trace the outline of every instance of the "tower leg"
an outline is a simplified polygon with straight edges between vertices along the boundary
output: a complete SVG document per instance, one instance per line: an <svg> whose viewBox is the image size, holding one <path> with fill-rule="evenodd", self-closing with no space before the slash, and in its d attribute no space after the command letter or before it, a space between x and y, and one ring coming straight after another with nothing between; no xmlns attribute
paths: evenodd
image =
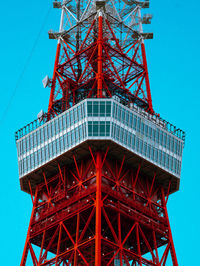
<svg viewBox="0 0 200 266"><path fill-rule="evenodd" d="M101 177L102 179L101 172L101 156L100 152L97 152L96 159L96 227L95 252L95 266L101 266L101 204L102 206L101 197Z"/></svg>
<svg viewBox="0 0 200 266"><path fill-rule="evenodd" d="M144 176L141 162L134 168L128 164L124 156L121 161L114 158L106 152L97 150L93 152L90 147L87 156L78 161L74 158L74 162L65 166L58 166L57 174L51 177L46 178L44 173L44 182L37 186L34 199L32 212L22 259L21 266L58 265L91 265L95 266L108 265L112 266L133 265L165 266L170 254L173 266L178 266L178 264L167 212L164 190L156 181L156 176ZM164 251L160 248L161 247L165 247Z"/></svg>

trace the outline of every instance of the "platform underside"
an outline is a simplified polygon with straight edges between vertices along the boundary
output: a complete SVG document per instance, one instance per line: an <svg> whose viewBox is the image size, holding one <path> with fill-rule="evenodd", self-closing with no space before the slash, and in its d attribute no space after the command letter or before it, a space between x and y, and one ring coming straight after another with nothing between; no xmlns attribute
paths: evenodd
<svg viewBox="0 0 200 266"><path fill-rule="evenodd" d="M77 160L81 160L90 156L90 152L88 148L90 146L94 150L103 151L105 152L108 148L108 157L110 158L122 160L125 155L125 164L133 169L137 169L139 164L141 164L140 172L152 181L155 172L156 176L156 183L161 184L165 191L167 191L170 183L170 194L176 192L179 188L180 179L149 161L148 161L111 140L87 140L74 148L66 152L57 158L50 161L46 164L25 176L20 179L20 184L22 191L30 193L30 188L28 182L29 179L30 181L33 192L37 184L44 182L43 172L47 179L51 177L58 172L58 163L61 167L65 165L70 166L73 162L73 155L75 155Z"/></svg>

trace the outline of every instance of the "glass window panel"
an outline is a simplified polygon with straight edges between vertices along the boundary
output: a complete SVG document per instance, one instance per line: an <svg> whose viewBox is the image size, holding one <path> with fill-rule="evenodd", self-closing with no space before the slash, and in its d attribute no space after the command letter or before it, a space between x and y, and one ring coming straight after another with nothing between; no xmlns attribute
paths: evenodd
<svg viewBox="0 0 200 266"><path fill-rule="evenodd" d="M47 126L47 130L48 138L51 138L52 137L51 132L51 124L48 124Z"/></svg>
<svg viewBox="0 0 200 266"><path fill-rule="evenodd" d="M129 111L126 111L125 114L126 114L125 119L126 125L130 124L129 123Z"/></svg>
<svg viewBox="0 0 200 266"><path fill-rule="evenodd" d="M95 121L93 123L93 136L98 136L98 123L99 122Z"/></svg>
<svg viewBox="0 0 200 266"><path fill-rule="evenodd" d="M74 111L74 123L77 123L78 118L77 113L77 108L75 108Z"/></svg>
<svg viewBox="0 0 200 266"><path fill-rule="evenodd" d="M177 143L178 145L177 140L176 138L174 141L174 153L178 154L177 153Z"/></svg>
<svg viewBox="0 0 200 266"><path fill-rule="evenodd" d="M82 120L81 119L81 108L79 104L77 108L78 121Z"/></svg>
<svg viewBox="0 0 200 266"><path fill-rule="evenodd" d="M110 122L106 122L106 136L110 136Z"/></svg>
<svg viewBox="0 0 200 266"><path fill-rule="evenodd" d="M159 143L162 145L163 145L163 133L160 129Z"/></svg>
<svg viewBox="0 0 200 266"><path fill-rule="evenodd" d="M127 145L127 134L128 134L127 130L124 130L124 144Z"/></svg>
<svg viewBox="0 0 200 266"><path fill-rule="evenodd" d="M50 143L49 145L48 143L49 153L49 157L51 160L52 156L52 151L53 153L52 148L52 143Z"/></svg>
<svg viewBox="0 0 200 266"><path fill-rule="evenodd" d="M99 106L99 102L98 101L94 101L93 104L93 116L98 116L98 112L99 114L98 110Z"/></svg>
<svg viewBox="0 0 200 266"><path fill-rule="evenodd" d="M135 150L135 136L136 135L132 134L132 149Z"/></svg>
<svg viewBox="0 0 200 266"><path fill-rule="evenodd" d="M123 143L123 141L124 129L120 127L120 142Z"/></svg>
<svg viewBox="0 0 200 266"><path fill-rule="evenodd" d="M165 166L166 153L164 152L162 152L162 165Z"/></svg>
<svg viewBox="0 0 200 266"><path fill-rule="evenodd" d="M34 167L34 154L31 154L30 157L30 168L33 169Z"/></svg>
<svg viewBox="0 0 200 266"><path fill-rule="evenodd" d="M82 118L86 117L85 116L85 104L84 102L81 106L82 112L81 116L82 114Z"/></svg>
<svg viewBox="0 0 200 266"><path fill-rule="evenodd" d="M149 130L148 135L151 140L152 138L152 129L149 125Z"/></svg>
<svg viewBox="0 0 200 266"><path fill-rule="evenodd" d="M87 108L88 116L92 116L92 102L87 102Z"/></svg>
<svg viewBox="0 0 200 266"><path fill-rule="evenodd" d="M75 143L77 143L79 141L78 128L77 126L75 129Z"/></svg>
<svg viewBox="0 0 200 266"><path fill-rule="evenodd" d="M37 145L37 136L35 131L33 134L33 147L35 148Z"/></svg>
<svg viewBox="0 0 200 266"><path fill-rule="evenodd" d="M33 134L31 134L30 137L30 151L33 147Z"/></svg>
<svg viewBox="0 0 200 266"><path fill-rule="evenodd" d="M73 129L71 132L71 145L74 145L75 137L75 135L74 137L75 133Z"/></svg>
<svg viewBox="0 0 200 266"><path fill-rule="evenodd" d="M159 129L157 127L156 132L156 143L159 143Z"/></svg>
<svg viewBox="0 0 200 266"><path fill-rule="evenodd" d="M26 139L23 139L23 153L22 151L23 155L26 151Z"/></svg>
<svg viewBox="0 0 200 266"><path fill-rule="evenodd" d="M116 137L118 141L119 139L120 127L117 125L116 128Z"/></svg>
<svg viewBox="0 0 200 266"><path fill-rule="evenodd" d="M56 139L56 154L59 154L60 152L60 138L58 139Z"/></svg>
<svg viewBox="0 0 200 266"><path fill-rule="evenodd" d="M62 131L62 127L63 129L62 124L62 117L59 117L58 120L59 128L59 132Z"/></svg>
<svg viewBox="0 0 200 266"><path fill-rule="evenodd" d="M144 124L141 120L141 126L140 131L143 136L144 134Z"/></svg>
<svg viewBox="0 0 200 266"><path fill-rule="evenodd" d="M148 143L147 148L147 157L150 158L150 153L151 147Z"/></svg>
<svg viewBox="0 0 200 266"><path fill-rule="evenodd" d="M67 113L66 116L66 126L69 127L70 125L69 113Z"/></svg>
<svg viewBox="0 0 200 266"><path fill-rule="evenodd" d="M44 141L44 129L42 128L40 129L41 133L41 143L45 142Z"/></svg>
<svg viewBox="0 0 200 266"><path fill-rule="evenodd" d="M88 123L88 136L92 136L92 122L90 120Z"/></svg>
<svg viewBox="0 0 200 266"><path fill-rule="evenodd" d="M148 137L148 126L149 125L145 124L145 136Z"/></svg>
<svg viewBox="0 0 200 266"><path fill-rule="evenodd" d="M131 147L131 134L132 133L128 132L128 146Z"/></svg>
<svg viewBox="0 0 200 266"><path fill-rule="evenodd" d="M40 134L40 130L38 130L36 131L37 141L37 145L40 145L41 139Z"/></svg>
<svg viewBox="0 0 200 266"><path fill-rule="evenodd" d="M23 172L24 174L27 170L27 163L26 159L27 158L23 159L22 168L23 166Z"/></svg>
<svg viewBox="0 0 200 266"><path fill-rule="evenodd" d="M100 125L100 136L105 136L106 135L105 132L105 122L102 122L101 120Z"/></svg>
<svg viewBox="0 0 200 266"><path fill-rule="evenodd" d="M62 135L59 139L60 145L60 151L62 152L64 150L63 141L63 137ZM66 137L66 134L65 135Z"/></svg>
<svg viewBox="0 0 200 266"><path fill-rule="evenodd" d="M28 156L27 159L27 171L30 171L30 156Z"/></svg>
<svg viewBox="0 0 200 266"><path fill-rule="evenodd" d="M63 130L67 129L66 128L66 114L62 116L62 120Z"/></svg>
<svg viewBox="0 0 200 266"><path fill-rule="evenodd" d="M121 106L118 106L118 112L117 116L119 121L121 121Z"/></svg>
<svg viewBox="0 0 200 266"><path fill-rule="evenodd" d="M158 163L161 164L162 162L162 154L161 150L159 150L158 155L159 155L158 158Z"/></svg>
<svg viewBox="0 0 200 266"><path fill-rule="evenodd" d="M152 128L152 140L155 141L155 138L156 132L154 128Z"/></svg>
<svg viewBox="0 0 200 266"><path fill-rule="evenodd" d="M139 118L138 116L137 125L137 131L140 132L141 120L140 116Z"/></svg>
<svg viewBox="0 0 200 266"><path fill-rule="evenodd" d="M166 168L169 169L169 156L170 155L166 154Z"/></svg>
<svg viewBox="0 0 200 266"><path fill-rule="evenodd" d="M38 152L38 165L41 164L41 149L39 149Z"/></svg>
<svg viewBox="0 0 200 266"><path fill-rule="evenodd" d="M123 108L122 111L121 116L122 116L121 120L124 124L125 118L125 110Z"/></svg>
<svg viewBox="0 0 200 266"><path fill-rule="evenodd" d="M41 150L41 162L43 163L45 160L45 153L44 146Z"/></svg>
<svg viewBox="0 0 200 266"><path fill-rule="evenodd" d="M166 147L167 141L167 135L168 134L164 133L163 138L163 146Z"/></svg>
<svg viewBox="0 0 200 266"><path fill-rule="evenodd" d="M171 137L170 135L167 135L167 149L169 150L170 149L170 145Z"/></svg>
<svg viewBox="0 0 200 266"><path fill-rule="evenodd" d="M132 128L133 116L132 112L131 114L130 112L129 123L129 127L131 127Z"/></svg>
<svg viewBox="0 0 200 266"><path fill-rule="evenodd" d="M136 129L137 121L137 118L134 114L133 125L133 129L137 130Z"/></svg>
<svg viewBox="0 0 200 266"><path fill-rule="evenodd" d="M68 140L69 136L69 132L63 136L63 140L64 150L66 150L68 145L69 145L69 141Z"/></svg>
<svg viewBox="0 0 200 266"><path fill-rule="evenodd" d="M172 172L172 156L169 156L169 168Z"/></svg>
<svg viewBox="0 0 200 266"><path fill-rule="evenodd" d="M105 116L106 111L105 108L106 110L105 102L106 101L101 101L100 104L100 116Z"/></svg>
<svg viewBox="0 0 200 266"><path fill-rule="evenodd" d="M158 149L155 148L154 157L155 162L158 162Z"/></svg>
<svg viewBox="0 0 200 266"><path fill-rule="evenodd" d="M78 128L79 134L79 140L81 141L83 137L82 132L82 126L81 124Z"/></svg>
<svg viewBox="0 0 200 266"><path fill-rule="evenodd" d="M52 138L55 134L55 122L53 121L52 120L50 124L51 128L51 130Z"/></svg>
<svg viewBox="0 0 200 266"><path fill-rule="evenodd" d="M171 143L170 148L173 153L174 151L174 137L172 135L171 139Z"/></svg>
<svg viewBox="0 0 200 266"><path fill-rule="evenodd" d="M44 141L46 141L48 137L47 132L47 126L46 126L43 128L44 132Z"/></svg>
<svg viewBox="0 0 200 266"><path fill-rule="evenodd" d="M55 156L56 154L56 142L54 140L52 143L52 156Z"/></svg>
<svg viewBox="0 0 200 266"><path fill-rule="evenodd" d="M143 153L145 157L147 153L147 144L148 143L144 142Z"/></svg>
<svg viewBox="0 0 200 266"><path fill-rule="evenodd" d="M117 104L113 103L113 116L116 120L116 105Z"/></svg>
<svg viewBox="0 0 200 266"><path fill-rule="evenodd" d="M151 145L151 153L150 157L153 162L154 159L154 149Z"/></svg>
<svg viewBox="0 0 200 266"><path fill-rule="evenodd" d="M38 157L37 150L34 154L35 167L37 167L38 163Z"/></svg>
<svg viewBox="0 0 200 266"><path fill-rule="evenodd" d="M26 151L27 153L30 149L30 136L27 136L26 141Z"/></svg>
<svg viewBox="0 0 200 266"><path fill-rule="evenodd" d="M141 139L139 142L139 151L141 155L143 151L143 141Z"/></svg>
<svg viewBox="0 0 200 266"><path fill-rule="evenodd" d="M106 102L106 116L110 116L111 114L111 102Z"/></svg>
<svg viewBox="0 0 200 266"><path fill-rule="evenodd" d="M83 138L83 140L86 136L86 124L85 122L82 126Z"/></svg>
<svg viewBox="0 0 200 266"><path fill-rule="evenodd" d="M135 148L138 153L139 150L139 140L137 136L136 139L136 144Z"/></svg>
<svg viewBox="0 0 200 266"><path fill-rule="evenodd" d="M45 148L45 157L47 161L49 158L49 154L48 145L46 145Z"/></svg>

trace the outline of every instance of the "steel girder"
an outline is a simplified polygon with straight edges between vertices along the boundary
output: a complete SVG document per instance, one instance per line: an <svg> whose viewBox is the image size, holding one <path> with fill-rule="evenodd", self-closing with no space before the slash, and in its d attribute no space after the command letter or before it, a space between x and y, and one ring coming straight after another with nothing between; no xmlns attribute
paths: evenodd
<svg viewBox="0 0 200 266"><path fill-rule="evenodd" d="M51 85L51 90L48 110L49 114L49 118L58 114L69 108L84 98L107 98L115 96L119 97L121 101L127 104L136 104L143 108L148 112L153 113L151 94L148 73L143 34L136 28L141 27L142 20L140 12L140 3L135 2L131 8L136 8L134 12L130 10L130 16L127 12L127 21L124 14L124 21L111 14L109 4L115 3L109 0L105 8L91 7L91 13L80 21L66 29L64 24L61 25L62 31L55 36L58 40L54 70ZM66 15L63 11L61 20L63 21ZM67 1L62 8L66 11L67 5ZM127 26L132 22L130 21L135 21L131 27ZM70 20L70 14L67 15L66 20ZM76 32L76 39L73 38Z"/></svg>
<svg viewBox="0 0 200 266"><path fill-rule="evenodd" d="M21 265L116 265L157 265L162 266L166 265L166 261L170 259L174 265L178 265L175 251L166 207L168 195L156 180L156 171L149 176L143 175L142 164L139 163L137 169L128 165L125 157L120 161L109 156L109 148L105 153L99 150L93 151L89 146L90 156L77 161L74 154L73 159L75 163L61 167L58 163L58 173L47 180L44 171L43 176L44 182L37 186L34 192L32 192L33 208L21 263Z"/></svg>

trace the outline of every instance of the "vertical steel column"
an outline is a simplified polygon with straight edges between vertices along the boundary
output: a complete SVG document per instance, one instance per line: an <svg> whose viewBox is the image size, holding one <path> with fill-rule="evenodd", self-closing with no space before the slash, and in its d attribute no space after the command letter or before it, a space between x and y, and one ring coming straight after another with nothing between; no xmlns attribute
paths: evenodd
<svg viewBox="0 0 200 266"><path fill-rule="evenodd" d="M145 71L145 79L147 95L147 99L149 107L149 110L152 114L153 112L152 100L151 96L150 85L148 71L146 55L144 43L144 41L142 37L141 45L141 49L143 61L143 63ZM139 23L139 29L141 35L143 32L142 22L141 11L141 7L138 7Z"/></svg>
<svg viewBox="0 0 200 266"><path fill-rule="evenodd" d="M59 61L60 52L61 48L61 41L59 37L58 41L56 53L56 55L54 67L52 81L51 91L50 96L48 109L48 113L49 113L52 107L54 99L55 88L56 84L56 72ZM64 8L62 8L61 18L60 21L60 25L59 32L62 32L63 28L64 20Z"/></svg>
<svg viewBox="0 0 200 266"><path fill-rule="evenodd" d="M165 217L167 221L168 227L168 235L170 244L170 248L172 260L173 262L173 266L178 266L177 256L176 255L175 248L172 236L171 228L170 226L168 214L166 206L165 196L163 188L161 190L162 197L161 200L162 200L162 204L164 211Z"/></svg>
<svg viewBox="0 0 200 266"><path fill-rule="evenodd" d="M98 26L98 37L97 41L98 47L98 54L97 63L98 67L97 76L97 98L102 98L102 52L103 34L102 17L102 13L103 12L99 11Z"/></svg>
<svg viewBox="0 0 200 266"><path fill-rule="evenodd" d="M33 207L31 215L30 222L28 229L26 240L23 253L21 261L20 266L22 266L26 265L26 263L28 252L28 248L30 236L30 232L33 218L34 218L35 209L37 204L36 205L37 201L38 191L38 187L36 187L35 196L33 203Z"/></svg>
<svg viewBox="0 0 200 266"><path fill-rule="evenodd" d="M96 159L96 225L95 232L96 230L95 243L95 266L101 266L101 209L102 205L101 196L101 188L102 170L102 164L101 153L99 152L97 152Z"/></svg>
<svg viewBox="0 0 200 266"><path fill-rule="evenodd" d="M143 64L145 69L145 78L146 88L148 100L149 108L149 110L152 114L153 112L152 100L151 96L150 85L148 71L146 56L145 47L143 41L141 44L141 48L143 60Z"/></svg>

